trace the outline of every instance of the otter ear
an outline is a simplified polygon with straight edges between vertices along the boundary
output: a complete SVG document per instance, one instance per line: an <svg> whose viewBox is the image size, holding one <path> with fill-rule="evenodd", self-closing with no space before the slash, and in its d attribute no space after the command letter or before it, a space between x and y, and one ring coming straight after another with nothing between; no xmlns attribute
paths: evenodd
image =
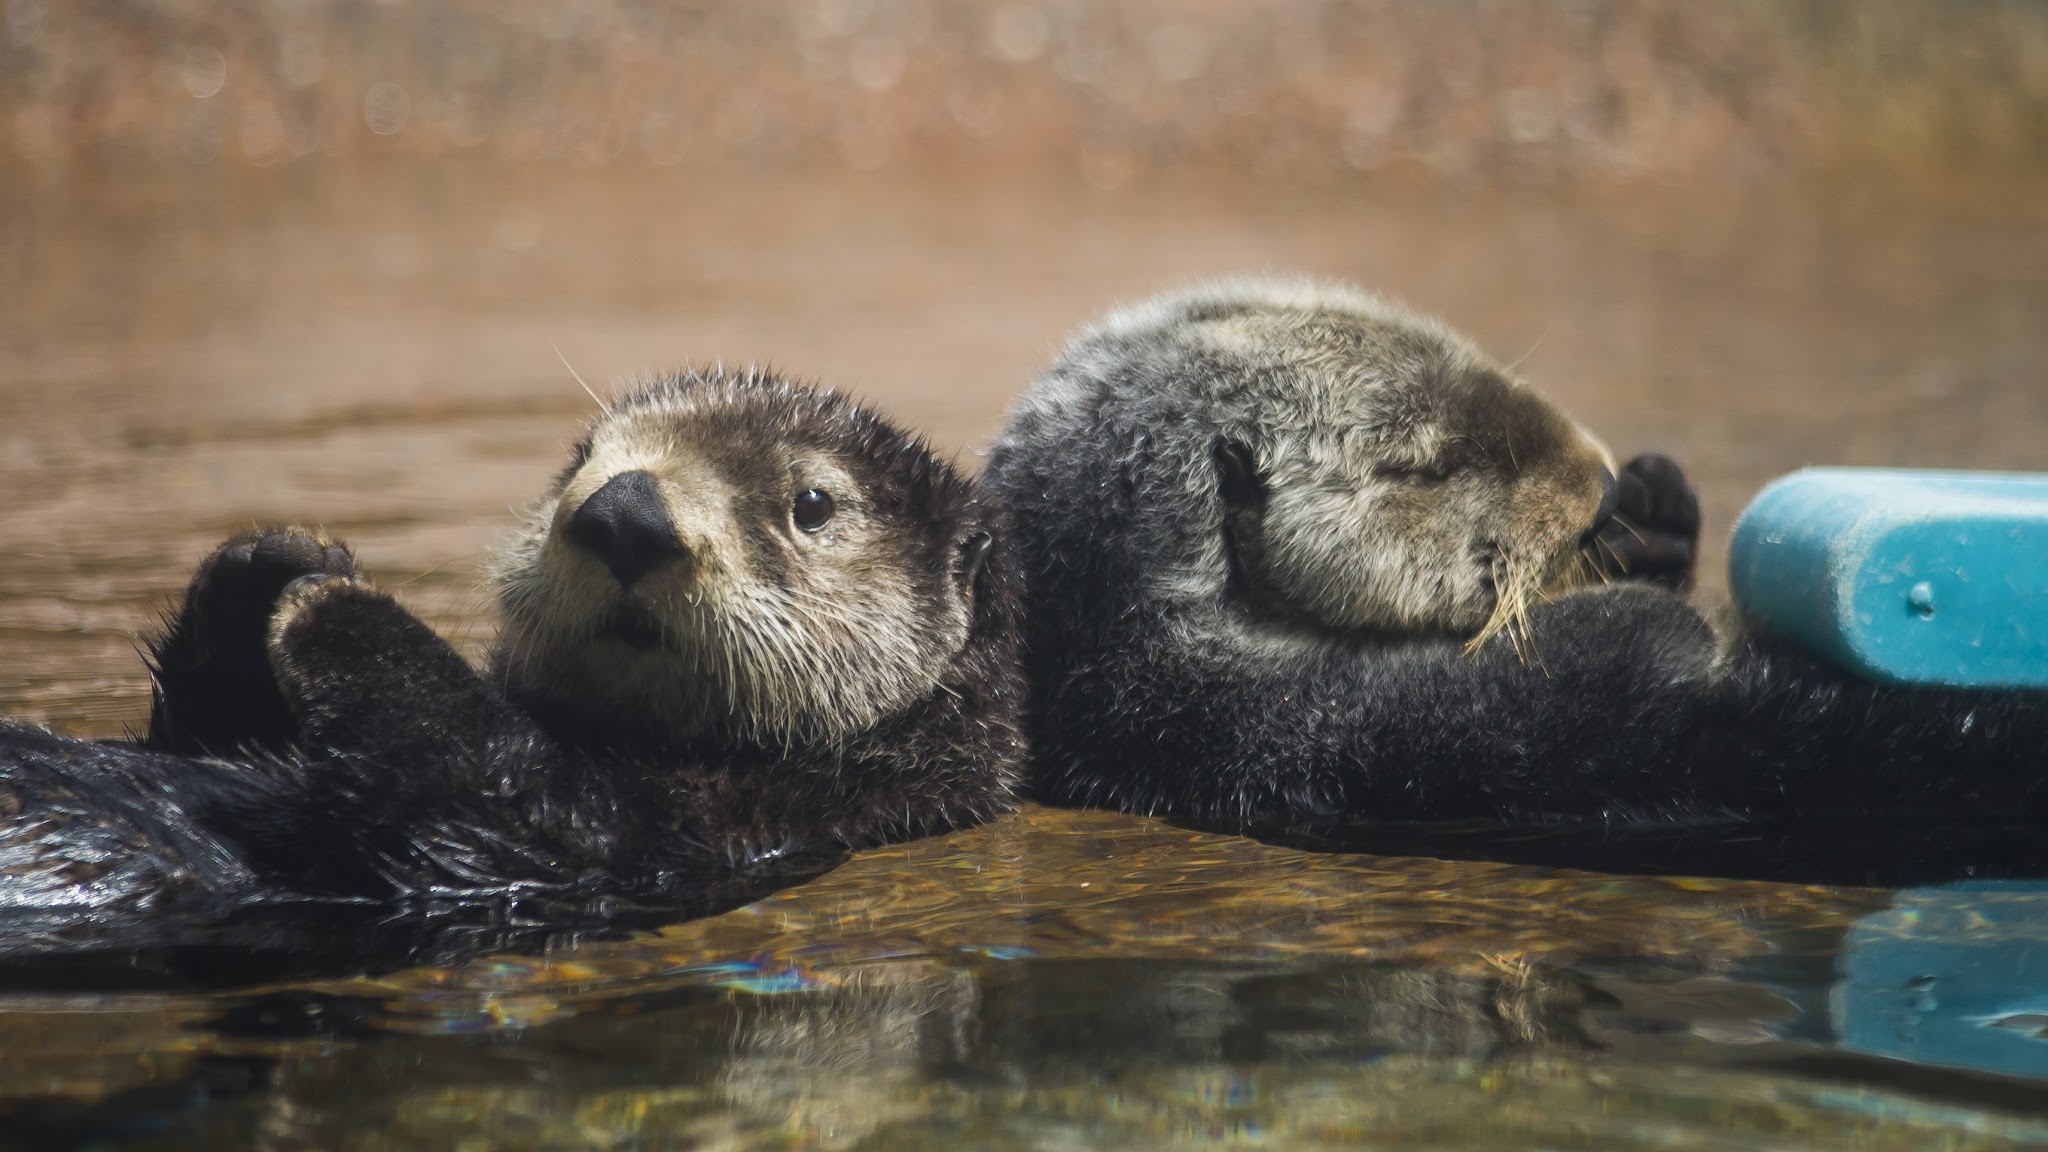
<svg viewBox="0 0 2048 1152"><path fill-rule="evenodd" d="M960 586L963 593L971 596L980 571L992 549L993 539L989 531L975 530L963 538L959 545L960 566L959 573Z"/></svg>

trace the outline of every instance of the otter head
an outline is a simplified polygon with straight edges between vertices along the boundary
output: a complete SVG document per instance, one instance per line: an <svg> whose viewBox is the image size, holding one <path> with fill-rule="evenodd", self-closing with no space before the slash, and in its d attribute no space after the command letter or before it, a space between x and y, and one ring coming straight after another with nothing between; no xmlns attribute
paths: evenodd
<svg viewBox="0 0 2048 1152"><path fill-rule="evenodd" d="M1109 325L1155 326L1147 345L1171 349L1166 365L1207 440L1182 473L1217 542L1204 566L1220 569L1251 612L1321 631L1448 632L1480 640L1513 624L1534 599L1594 575L1581 547L1612 512L1615 487L1612 457L1588 432L1443 325L1358 292L1308 285L1248 284L1172 299Z"/></svg>
<svg viewBox="0 0 2048 1152"><path fill-rule="evenodd" d="M712 372L664 377L615 402L600 415L497 568L503 621L499 659L511 695L545 713L571 716L588 728L673 740L780 744L841 740L930 695L974 628L974 584L992 540L969 484L919 442L832 393L808 390L764 374Z"/></svg>

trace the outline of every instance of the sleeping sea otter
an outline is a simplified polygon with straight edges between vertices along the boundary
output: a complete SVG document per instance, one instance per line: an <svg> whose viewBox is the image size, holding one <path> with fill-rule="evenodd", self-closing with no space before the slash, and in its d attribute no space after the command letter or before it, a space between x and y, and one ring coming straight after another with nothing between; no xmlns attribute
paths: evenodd
<svg viewBox="0 0 2048 1152"><path fill-rule="evenodd" d="M1613 475L1607 451L1582 428L1446 327L1361 292L1303 283L1236 282L1148 301L1085 330L1017 406L984 477L1014 515L1027 588L1035 793L1052 802L1165 814L1224 828L1348 829L1343 842L1388 851L1431 849L1425 827L1473 844L1509 829L1524 846L1574 838L1593 847L1557 859L1631 868L1613 844L1700 830L1759 839L1811 822L1965 829L1956 870L2048 868L2048 844L2033 833L2048 815L2048 696L1922 691L1859 683L1758 636L1726 641L1674 590L1689 574L1698 509L1675 466L1646 456ZM1680 869L1769 871L1775 848L1746 863L1667 861Z"/></svg>

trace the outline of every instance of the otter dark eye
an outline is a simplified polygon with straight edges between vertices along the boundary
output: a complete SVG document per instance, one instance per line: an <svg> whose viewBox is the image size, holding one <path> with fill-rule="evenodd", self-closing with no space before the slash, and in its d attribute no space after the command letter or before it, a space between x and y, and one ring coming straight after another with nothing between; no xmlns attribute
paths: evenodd
<svg viewBox="0 0 2048 1152"><path fill-rule="evenodd" d="M1214 453L1218 477L1219 494L1227 506L1242 506L1252 502L1260 495L1260 483L1250 449L1240 442L1224 439L1217 442Z"/></svg>
<svg viewBox="0 0 2048 1152"><path fill-rule="evenodd" d="M828 493L818 489L809 489L797 495L792 506L791 517L797 527L807 532L815 532L822 528L833 516L835 509L834 501Z"/></svg>

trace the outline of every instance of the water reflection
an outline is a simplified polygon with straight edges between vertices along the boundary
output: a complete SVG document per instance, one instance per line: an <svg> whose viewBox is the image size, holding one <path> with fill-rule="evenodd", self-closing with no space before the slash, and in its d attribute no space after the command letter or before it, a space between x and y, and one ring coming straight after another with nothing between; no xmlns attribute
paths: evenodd
<svg viewBox="0 0 2048 1152"><path fill-rule="evenodd" d="M1843 1048L1917 1063L2048 1079L2048 881L1966 884L1901 891L1889 908L1859 920L1846 934L1826 1010Z"/></svg>
<svg viewBox="0 0 2048 1152"><path fill-rule="evenodd" d="M2041 1100L1988 1081L1865 1086L1853 1061L1802 1075L1813 1051L1769 1035L1788 1005L1754 986L1654 968L1621 974L1498 963L1474 973L1327 960L1302 964L1074 959L951 964L881 959L799 988L743 991L711 984L624 998L554 1021L507 1019L491 1030L378 1036L375 1004L356 998L271 995L211 1022L225 1052L195 1060L175 1085L126 1091L92 1110L42 1107L17 1117L18 1129L51 1141L108 1140L139 1147L435 1148L474 1140L491 1147L621 1148L675 1143L735 1148L1106 1147L1336 1147L1378 1141L1502 1148L1588 1143L1614 1148L1771 1146L1808 1148L2019 1147L2048 1138Z"/></svg>
<svg viewBox="0 0 2048 1152"><path fill-rule="evenodd" d="M340 980L206 996L13 994L0 1002L0 1094L17 1130L54 1144L96 1138L193 1149L260 1140L283 1147L441 1147L465 1133L510 1147L613 1147L691 1141L734 1147L1043 1147L1050 1143L1225 1146L1263 1139L1310 1147L1379 1138L1518 1148L1546 1139L1630 1147L1696 1139L1816 1147L1914 1147L1940 1136L1992 1148L2048 1138L2048 1099L1984 1069L1894 1077L1892 1055L1835 1038L1837 964L1854 974L1871 924L1905 946L1974 938L1956 928L2011 903L2006 889L1945 889L1942 918L1900 919L1912 896L1722 880L1622 878L1497 865L1303 852L1111 815L1033 810L992 826L861 855L822 877L733 911L629 939Z"/></svg>

